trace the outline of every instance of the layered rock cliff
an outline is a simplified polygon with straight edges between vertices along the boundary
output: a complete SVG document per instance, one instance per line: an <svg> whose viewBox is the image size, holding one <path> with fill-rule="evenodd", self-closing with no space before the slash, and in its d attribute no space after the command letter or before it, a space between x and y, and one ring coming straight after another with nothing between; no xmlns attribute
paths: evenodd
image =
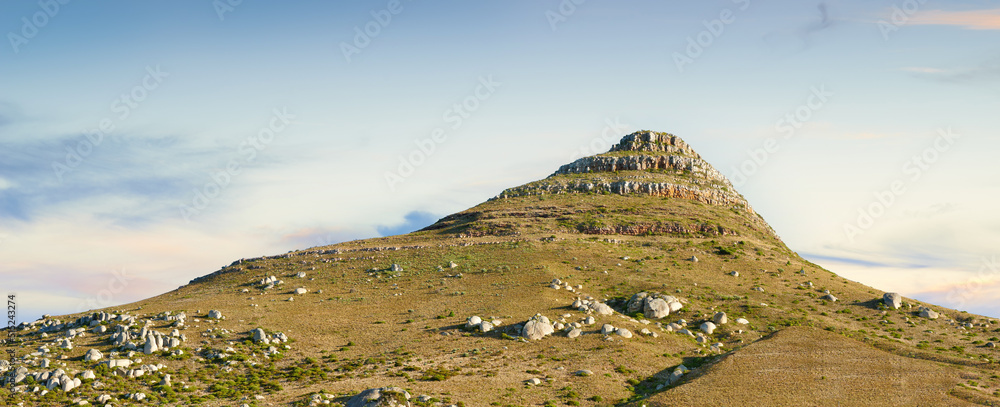
<svg viewBox="0 0 1000 407"><path fill-rule="evenodd" d="M712 205L734 206L750 213L754 213L747 201L738 193L728 179L703 159L683 140L672 134L649 131L639 131L626 136L607 153L583 158L562 166L552 175L542 180L506 190L494 199L500 199L519 196L570 193L609 193L622 195L639 194L692 200Z"/></svg>

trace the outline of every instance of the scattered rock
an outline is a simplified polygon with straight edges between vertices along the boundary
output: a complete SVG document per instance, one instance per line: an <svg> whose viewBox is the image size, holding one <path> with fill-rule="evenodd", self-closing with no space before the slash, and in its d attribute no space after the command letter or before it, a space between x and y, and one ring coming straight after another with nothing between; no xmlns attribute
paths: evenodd
<svg viewBox="0 0 1000 407"><path fill-rule="evenodd" d="M609 324L604 324L601 330L601 334L606 335L608 335L614 332L615 332L616 328L613 325Z"/></svg>
<svg viewBox="0 0 1000 407"><path fill-rule="evenodd" d="M611 307L604 303L596 303L592 308L594 312L595 312L599 315L612 315L614 312Z"/></svg>
<svg viewBox="0 0 1000 407"><path fill-rule="evenodd" d="M713 317L713 321L715 325L719 326L724 325L728 323L728 318L726 313L724 312L717 312Z"/></svg>
<svg viewBox="0 0 1000 407"><path fill-rule="evenodd" d="M546 317L537 314L526 322L522 330L522 336L530 340L539 340L546 336L550 335L554 332L554 328Z"/></svg>
<svg viewBox="0 0 1000 407"><path fill-rule="evenodd" d="M826 300L833 302L835 302L838 300L835 296L831 294L824 295L826 296L821 297L821 299Z"/></svg>
<svg viewBox="0 0 1000 407"><path fill-rule="evenodd" d="M632 338L633 335L630 330L629 330L625 328L616 328L616 333L620 336L627 339L628 338Z"/></svg>
<svg viewBox="0 0 1000 407"><path fill-rule="evenodd" d="M900 294L893 292L883 294L883 303L888 307L894 309L899 309L902 304L902 298Z"/></svg>
<svg viewBox="0 0 1000 407"><path fill-rule="evenodd" d="M531 385L538 385L542 383L541 379L537 378L533 378L525 381L526 384Z"/></svg>
<svg viewBox="0 0 1000 407"><path fill-rule="evenodd" d="M729 273L730 275L735 277L739 277L739 272L737 271L733 271Z"/></svg>
<svg viewBox="0 0 1000 407"><path fill-rule="evenodd" d="M671 374L667 380L670 385L677 383L688 370L684 365L681 365L674 369L674 370Z"/></svg>
<svg viewBox="0 0 1000 407"><path fill-rule="evenodd" d="M738 318L736 321L738 324L745 325L749 324L749 322L747 319L743 318Z"/></svg>
<svg viewBox="0 0 1000 407"><path fill-rule="evenodd" d="M264 342L265 344L269 343L266 333L262 328L256 328L251 331L251 335L253 342Z"/></svg>
<svg viewBox="0 0 1000 407"><path fill-rule="evenodd" d="M652 319L660 319L669 315L670 311L670 306L663 298L655 298L645 302L644 311L644 317Z"/></svg>
<svg viewBox="0 0 1000 407"><path fill-rule="evenodd" d="M585 369L581 370L579 370L575 372L574 373L575 376L589 376L593 375L593 372L589 370Z"/></svg>
<svg viewBox="0 0 1000 407"><path fill-rule="evenodd" d="M207 317L210 319L222 319L223 317L221 312L217 310L210 310Z"/></svg>
<svg viewBox="0 0 1000 407"><path fill-rule="evenodd" d="M151 354L159 350L159 347L153 335L148 335L146 339L143 350L143 353L147 355Z"/></svg>
<svg viewBox="0 0 1000 407"><path fill-rule="evenodd" d="M89 349L84 356L84 361L90 362L94 361L98 361L102 359L103 355L99 350L95 349Z"/></svg>
<svg viewBox="0 0 1000 407"><path fill-rule="evenodd" d="M696 256L692 256L692 257L688 259L689 261L694 262L698 262L699 260Z"/></svg>
<svg viewBox="0 0 1000 407"><path fill-rule="evenodd" d="M927 307L920 307L919 310L919 316L924 318L933 319L937 319L939 316L939 314L931 309Z"/></svg>
<svg viewBox="0 0 1000 407"><path fill-rule="evenodd" d="M478 316L472 316L467 319L466 328L469 329L473 329L478 328L479 325L483 322L481 318Z"/></svg>
<svg viewBox="0 0 1000 407"><path fill-rule="evenodd" d="M700 330L706 334L711 335L717 327L715 323L711 322L705 322L700 325Z"/></svg>
<svg viewBox="0 0 1000 407"><path fill-rule="evenodd" d="M626 304L625 309L628 314L633 314L641 311L646 318L655 319L660 319L668 316L671 312L675 312L684 307L681 301L671 295L653 294L645 292L641 292L632 296Z"/></svg>
<svg viewBox="0 0 1000 407"><path fill-rule="evenodd" d="M296 288L294 291L295 294L300 295L307 293L308 290L300 287L301 288Z"/></svg>
<svg viewBox="0 0 1000 407"><path fill-rule="evenodd" d="M128 359L112 359L102 362L102 363L106 364L109 368L113 369L118 367L127 368L131 365L132 361Z"/></svg>
<svg viewBox="0 0 1000 407"><path fill-rule="evenodd" d="M582 333L582 330L578 328L574 328L567 333L567 337L570 338L575 338L579 337Z"/></svg>
<svg viewBox="0 0 1000 407"><path fill-rule="evenodd" d="M349 399L345 407L394 407L411 406L410 400L410 394L401 388L394 387L379 388L367 389Z"/></svg>
<svg viewBox="0 0 1000 407"><path fill-rule="evenodd" d="M995 348L997 347L996 343L992 342L987 342L985 346L988 348Z"/></svg>

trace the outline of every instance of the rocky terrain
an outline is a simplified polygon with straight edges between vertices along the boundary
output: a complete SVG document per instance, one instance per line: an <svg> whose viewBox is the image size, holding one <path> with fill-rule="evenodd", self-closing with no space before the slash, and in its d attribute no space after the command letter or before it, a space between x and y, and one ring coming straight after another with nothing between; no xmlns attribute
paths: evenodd
<svg viewBox="0 0 1000 407"><path fill-rule="evenodd" d="M996 349L1000 328L996 320L924 303L850 281L807 261L791 251L723 176L675 135L644 131L625 136L610 152L566 164L548 178L505 191L493 199L410 234L351 242L238 261L173 291L136 303L20 324L5 345L17 349L17 358L0 363L7 382L0 395L2 405L421 406L537 406L542 405L627 406L774 405L1000 405L1000 355Z"/></svg>

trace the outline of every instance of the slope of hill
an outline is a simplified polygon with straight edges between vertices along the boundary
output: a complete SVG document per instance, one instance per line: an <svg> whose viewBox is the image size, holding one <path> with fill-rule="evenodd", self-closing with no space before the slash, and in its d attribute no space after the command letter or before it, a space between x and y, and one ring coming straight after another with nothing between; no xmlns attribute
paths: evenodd
<svg viewBox="0 0 1000 407"><path fill-rule="evenodd" d="M168 293L135 303L84 314L42 319L14 330L20 353L13 366L2 366L17 381L0 392L4 405L126 404L283 405L353 404L364 389L399 387L382 395L383 400L416 405L785 405L998 405L1000 384L996 321L907 299L883 301L884 292L840 277L794 254L724 177L675 135L645 131L628 135L609 152L564 165L550 177L502 192L495 198L411 234L344 243L237 262Z"/></svg>

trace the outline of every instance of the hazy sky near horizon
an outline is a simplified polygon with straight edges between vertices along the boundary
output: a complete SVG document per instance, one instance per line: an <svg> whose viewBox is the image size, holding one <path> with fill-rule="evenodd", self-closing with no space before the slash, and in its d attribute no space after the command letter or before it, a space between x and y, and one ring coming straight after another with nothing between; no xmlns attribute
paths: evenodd
<svg viewBox="0 0 1000 407"><path fill-rule="evenodd" d="M680 135L733 182L793 250L837 273L880 289L977 313L1000 317L1000 167L996 158L1000 148L1000 1L609 1L605 0L274 2L240 0L150 2L0 2L0 145L0 287L19 294L22 320L129 302L165 292L236 260L355 239L407 232L486 200L507 188L545 177L574 158L603 151L624 134L643 128Z"/></svg>

